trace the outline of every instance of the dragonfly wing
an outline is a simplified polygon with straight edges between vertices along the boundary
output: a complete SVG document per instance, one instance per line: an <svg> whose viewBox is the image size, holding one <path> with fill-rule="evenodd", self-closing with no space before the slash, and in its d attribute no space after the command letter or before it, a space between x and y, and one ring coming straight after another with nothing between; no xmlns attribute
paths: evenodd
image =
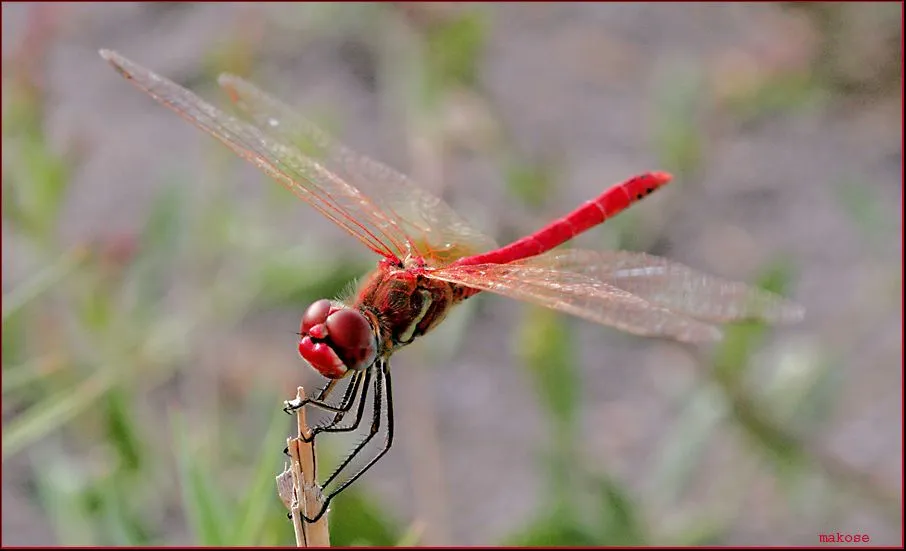
<svg viewBox="0 0 906 551"><path fill-rule="evenodd" d="M644 253L624 251L597 251L574 249L552 251L517 263L542 267L584 275L618 288L675 312L712 322L721 323L743 320L759 320L771 323L786 323L800 320L804 313L801 307L775 294L740 283L699 272L681 264L656 256Z"/></svg>
<svg viewBox="0 0 906 551"><path fill-rule="evenodd" d="M289 106L241 78L233 75L225 74L218 79L220 84L239 108L269 134L280 140L294 144L371 197L406 237L415 250L434 266L443 266L458 258L496 248L494 240L478 231L453 211L444 201L421 188L408 177L386 165L358 153L335 140Z"/></svg>
<svg viewBox="0 0 906 551"><path fill-rule="evenodd" d="M378 254L405 258L408 251L405 235L397 226L396 220L377 206L376 202L352 185L328 170L325 166L300 151L298 147L275 134L236 118L206 102L192 92L112 51L102 50L101 55L125 77L156 100L174 111L182 117L221 141L236 153L285 186L325 216L353 235Z"/></svg>
<svg viewBox="0 0 906 551"><path fill-rule="evenodd" d="M464 266L452 266L431 272L431 277L537 304L631 333L646 336L663 336L686 342L712 341L720 338L721 333L716 327L673 312L605 282L582 274L540 266L513 264L480 264Z"/></svg>

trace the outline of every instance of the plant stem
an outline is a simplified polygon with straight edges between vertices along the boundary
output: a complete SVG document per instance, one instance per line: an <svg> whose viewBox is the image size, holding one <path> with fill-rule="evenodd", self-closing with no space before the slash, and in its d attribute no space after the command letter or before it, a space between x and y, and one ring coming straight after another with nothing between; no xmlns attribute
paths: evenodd
<svg viewBox="0 0 906 551"><path fill-rule="evenodd" d="M320 489L317 484L317 480L314 441L304 441L310 438L311 432L306 422L305 407L297 409L298 436L287 439L287 449L291 459L291 466L277 477L278 494L290 510L293 523L297 547L330 547L327 513L313 523L304 522L303 515L311 519L318 514L322 505L320 499ZM301 402L305 400L305 389L300 386L297 390L296 401ZM287 480L288 474L292 481Z"/></svg>

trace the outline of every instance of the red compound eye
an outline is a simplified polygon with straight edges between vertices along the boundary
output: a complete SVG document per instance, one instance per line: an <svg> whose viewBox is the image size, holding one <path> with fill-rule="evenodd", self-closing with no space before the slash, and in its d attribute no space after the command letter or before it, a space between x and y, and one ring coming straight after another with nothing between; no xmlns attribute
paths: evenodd
<svg viewBox="0 0 906 551"><path fill-rule="evenodd" d="M298 350L300 354L314 369L327 378L336 379L342 378L348 371L342 361L334 352L328 344L322 342L316 343L306 336L299 341Z"/></svg>
<svg viewBox="0 0 906 551"><path fill-rule="evenodd" d="M326 321L332 306L329 300L322 299L315 302L308 307L303 314L301 322L300 331L302 335L307 335L313 326L324 323Z"/></svg>
<svg viewBox="0 0 906 551"><path fill-rule="evenodd" d="M370 323L360 311L344 306L336 306L325 298L310 305L303 314L300 327L299 353L321 374L330 378L342 378L348 371L365 369L373 363L378 349L377 337Z"/></svg>
<svg viewBox="0 0 906 551"><path fill-rule="evenodd" d="M330 314L326 322L329 337L334 351L343 361L347 368L354 370L360 370L369 366L375 359L377 347L376 338L370 323L360 312L352 309L343 309Z"/></svg>

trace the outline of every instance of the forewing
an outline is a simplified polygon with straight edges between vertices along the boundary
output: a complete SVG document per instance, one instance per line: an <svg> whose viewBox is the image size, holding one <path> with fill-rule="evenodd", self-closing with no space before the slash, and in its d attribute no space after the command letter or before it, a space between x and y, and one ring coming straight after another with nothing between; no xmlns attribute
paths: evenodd
<svg viewBox="0 0 906 551"><path fill-rule="evenodd" d="M494 240L478 231L455 213L444 201L421 188L406 176L383 164L354 151L335 140L293 109L240 77L224 73L218 81L238 107L270 135L279 140L294 144L370 197L394 224L394 229L402 232L413 249L433 266L443 266L461 257L496 248Z"/></svg>
<svg viewBox="0 0 906 551"><path fill-rule="evenodd" d="M758 320L770 323L798 322L803 316L803 308L777 295L745 284L720 278L699 272L681 264L656 256L643 253L624 251L598 251L567 249L553 251L519 262L521 265L542 267L584 275L618 288L677 313L716 323L722 323L743 320Z"/></svg>
<svg viewBox="0 0 906 551"><path fill-rule="evenodd" d="M114 52L102 50L101 55L117 69L122 75L159 102L173 110L182 117L221 141L241 157L247 160L289 189L325 216L359 239L378 254L405 258L408 248L404 232L398 228L395 218L380 209L374 200L317 161L301 152L297 146L282 139L279 135L240 120L209 104L190 91Z"/></svg>
<svg viewBox="0 0 906 551"><path fill-rule="evenodd" d="M581 274L547 267L515 263L511 264L483 264L463 266L452 266L431 272L431 277L537 304L631 333L646 336L663 336L686 342L714 341L720 337L720 332L716 327L676 313L651 303L640 297L600 280Z"/></svg>

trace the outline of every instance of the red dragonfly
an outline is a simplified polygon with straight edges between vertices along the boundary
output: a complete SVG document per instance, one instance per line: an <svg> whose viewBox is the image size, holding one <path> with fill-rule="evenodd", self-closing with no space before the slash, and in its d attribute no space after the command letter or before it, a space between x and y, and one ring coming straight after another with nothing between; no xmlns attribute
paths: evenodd
<svg viewBox="0 0 906 551"><path fill-rule="evenodd" d="M110 50L99 52L125 78L271 176L382 258L353 294L340 300L320 299L308 307L302 315L298 353L329 382L314 399L286 403L287 412L309 404L334 413L331 422L314 428L312 433L354 431L361 422L370 386L374 388L372 425L365 440L352 451L321 487L331 484L362 448L381 430L382 414L386 416L386 436L382 449L360 469L322 498L322 510L310 522L322 517L331 499L351 484L388 451L393 441L393 414L389 358L394 352L435 328L455 305L483 290L541 305L638 335L667 337L685 342L714 341L721 336L714 324L749 319L778 323L799 320L803 309L771 293L697 272L685 266L645 253L555 248L613 216L669 182L672 176L663 172L643 173L615 186L537 231L502 247L460 218L446 203L423 190L405 176L334 141L286 105L237 76L221 75L219 82L247 120L241 120L218 109L191 92ZM339 380L352 376L339 404L325 402ZM341 420L355 407L355 420L344 425Z"/></svg>

